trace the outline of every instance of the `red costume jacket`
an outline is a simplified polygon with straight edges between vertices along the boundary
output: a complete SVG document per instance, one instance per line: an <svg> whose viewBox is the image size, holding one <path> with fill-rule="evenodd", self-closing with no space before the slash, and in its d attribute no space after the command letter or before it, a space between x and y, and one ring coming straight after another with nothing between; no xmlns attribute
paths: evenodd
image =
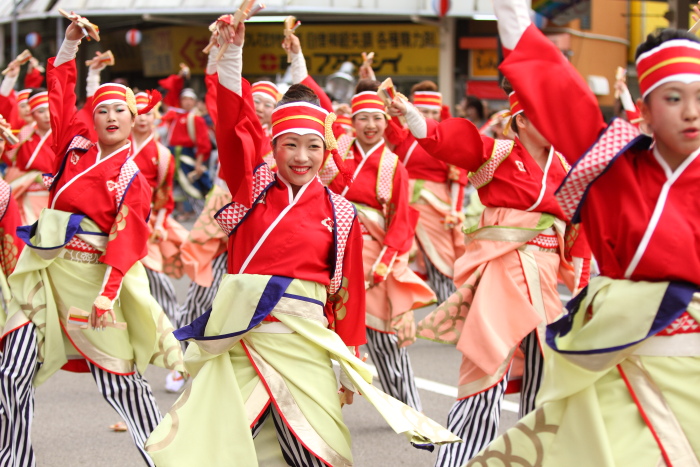
<svg viewBox="0 0 700 467"><path fill-rule="evenodd" d="M93 220L108 238L106 250L99 260L112 268L108 269L109 275L101 293L112 300L116 298L124 275L140 259L146 255L149 230L147 222L150 211L151 190L145 178L139 174L135 163L128 161L131 148L130 142L111 154L101 154L98 144L92 142L84 136L90 134L81 119L76 118L75 101L76 70L75 59L54 68L54 57L48 61L47 80L51 113L51 123L54 135L54 152L62 156L56 158L53 172L54 176L46 179L50 193L49 208L84 215Z"/></svg>
<svg viewBox="0 0 700 467"><path fill-rule="evenodd" d="M242 97L220 85L218 91L218 107L228 111L221 114L217 126L217 139L220 150L221 173L232 194L233 203L218 214L219 222L229 234L229 273L278 275L316 282L327 286L330 292L325 316L348 347L365 343L364 280L362 258L362 238L360 228L351 205L330 192L315 178L301 189L294 199L290 186L272 173L262 159L269 149L269 141L255 113L249 83L243 79ZM270 233L267 229L281 216L279 222ZM350 214L342 216L338 209Z"/></svg>
<svg viewBox="0 0 700 467"><path fill-rule="evenodd" d="M639 136L635 127L617 118L607 129L596 100L578 73L559 51L534 25L530 25L513 51L506 50L507 57L500 68L516 89L524 89L519 97L527 115L543 136L553 143L574 166L558 194L559 200L568 215L581 222L602 275L616 279L624 278L649 281L672 280L700 285L700 218L696 215L700 207L700 162L697 150L673 173L652 147L650 138ZM545 104L566 101L566 106ZM576 109L576 119L571 116L571 108Z"/></svg>
<svg viewBox="0 0 700 467"><path fill-rule="evenodd" d="M151 203L154 214L162 209L166 209L166 223L167 217L174 211L173 184L175 165L175 161L170 151L154 139L154 133L146 139L142 145L138 146L134 143L132 137L132 154L131 158L139 168L140 172L146 179L152 191L152 196Z"/></svg>

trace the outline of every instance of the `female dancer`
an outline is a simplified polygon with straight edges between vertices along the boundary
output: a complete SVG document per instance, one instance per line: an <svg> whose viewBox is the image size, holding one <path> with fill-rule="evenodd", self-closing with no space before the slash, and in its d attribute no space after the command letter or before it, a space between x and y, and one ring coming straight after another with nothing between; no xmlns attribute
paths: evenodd
<svg viewBox="0 0 700 467"><path fill-rule="evenodd" d="M637 127L619 118L605 126L595 97L563 54L532 24L525 0L496 1L494 5L506 58L500 68L518 89L523 89L522 104L539 129L556 144L574 166L556 195L566 216L581 222L602 273L569 306L571 313L549 327L547 334L549 359L536 410L473 460L472 465L502 465L515 457L521 465L563 466L687 466L700 464L700 442L696 412L700 399L696 384L700 361L699 354L700 221L696 215L700 197L700 41L686 31L664 30L651 36L638 48L636 62L642 99L637 104L653 136L640 135ZM564 96L569 106L544 106ZM571 109L575 109L576 118L571 120Z"/></svg>
<svg viewBox="0 0 700 467"><path fill-rule="evenodd" d="M518 136L515 141L494 139L481 135L476 127L466 119L450 119L439 123L424 119L412 105L395 98L392 106L392 115L405 115L410 129L422 147L432 156L472 172L470 178L486 208L477 227L469 233L465 253L455 264L457 292L419 324L419 336L456 345L463 355L460 371L458 399L448 415L448 426L466 440L462 445L442 446L435 466L460 466L496 437L501 404L509 379L515 379L511 371L514 356L521 350L525 358L521 394L521 416L533 409L544 363L541 350L545 325L561 315L561 303L557 289L557 278L560 274L572 291L579 288L587 273L579 271L587 262L572 259L572 255L586 257L584 244L566 225L563 213L554 196L554 190L565 177L569 167L564 160L541 135L519 106L517 93L510 93L512 127ZM575 272L572 262L582 266ZM575 242L582 251L571 248Z"/></svg>
<svg viewBox="0 0 700 467"><path fill-rule="evenodd" d="M361 256L361 230L351 203L326 189L316 176L328 148L334 147L330 129L333 116L318 106L317 97L304 86L293 86L272 115L273 148L278 170L276 176L262 160L270 144L255 113L250 86L240 75L244 27L241 22L236 30L225 21L219 20L219 31L228 48L218 64L219 81L218 102L220 110L217 132L223 175L234 201L216 216L229 236L229 273L222 281L212 310L175 334L190 341L187 364L194 380L150 438L146 448L159 466L204 465L210 466L255 465L266 460L276 465L309 466L352 466L349 434L341 413L342 402L351 403L354 386L412 440L448 442L454 439L429 420L368 384L369 375L354 354L364 339L364 286ZM342 368L344 397L339 404L336 378L330 359L336 359ZM255 439L260 431L274 426L278 441ZM420 422L410 422L401 414L404 410Z"/></svg>
<svg viewBox="0 0 700 467"><path fill-rule="evenodd" d="M93 102L93 125L99 140L93 142L85 137L89 132L75 116L76 54L84 29L71 22L58 55L49 61L48 80L55 153L63 155L55 162L53 176L46 177L50 195L49 209L43 210L38 222L18 232L27 245L9 282L13 295L3 333L4 352L0 363L2 412L0 416L0 465L33 466L35 461L31 440L34 388L60 369L91 372L103 397L124 419L135 443L147 464L153 465L143 450L143 443L161 417L148 383L141 375L150 362L171 369L182 369L182 355L167 318L148 292L148 280L138 260L146 254L151 193L147 183L129 157L131 145L128 139L137 112L132 91L122 85L106 84L97 89Z"/></svg>

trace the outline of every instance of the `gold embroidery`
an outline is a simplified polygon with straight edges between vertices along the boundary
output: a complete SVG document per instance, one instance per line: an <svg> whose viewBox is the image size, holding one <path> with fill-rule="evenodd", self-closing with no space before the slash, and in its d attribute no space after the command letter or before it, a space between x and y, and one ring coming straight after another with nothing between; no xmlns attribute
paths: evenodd
<svg viewBox="0 0 700 467"><path fill-rule="evenodd" d="M127 205L123 204L120 209L120 210L110 231L109 238L108 242L116 239L119 231L123 230L126 226L126 218L130 212Z"/></svg>
<svg viewBox="0 0 700 467"><path fill-rule="evenodd" d="M511 466L534 467L538 467L543 465L544 449L540 436L544 434L556 434L560 426L546 423L544 410L540 408L536 410L534 418L534 426L530 427L521 421L511 429L521 432L526 438L532 442L532 447L536 454L536 458L532 463L520 456L513 454L513 444L508 432L503 435L503 440L505 445L503 453L492 448L473 458L467 465L470 466L487 466L490 459L496 459L502 462L502 465Z"/></svg>
<svg viewBox="0 0 700 467"><path fill-rule="evenodd" d="M334 294L330 296L328 300L333 304L333 308L336 320L341 320L345 318L347 314L346 304L349 299L348 282L348 277L343 277L340 290Z"/></svg>

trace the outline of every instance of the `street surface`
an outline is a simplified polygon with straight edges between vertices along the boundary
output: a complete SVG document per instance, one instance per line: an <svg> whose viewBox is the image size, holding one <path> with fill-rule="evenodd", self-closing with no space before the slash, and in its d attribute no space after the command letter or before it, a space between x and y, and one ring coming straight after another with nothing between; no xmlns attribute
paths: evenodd
<svg viewBox="0 0 700 467"><path fill-rule="evenodd" d="M39 467L127 467L144 465L127 432L113 432L107 427L121 419L100 396L90 374L77 374L61 371L37 389L33 430L34 443ZM402 435L395 434L373 408L359 396L354 404L343 409L352 434L355 465L362 467L417 466L425 467L433 465L436 454L413 448ZM448 412L455 400L460 354L454 347L419 339L409 350L420 390L424 413L445 426ZM165 370L151 366L146 373L162 412L167 412L178 396L164 391ZM501 419L501 431L505 430L517 421L517 395L507 397ZM187 280L180 280L175 283L181 303L186 292ZM418 311L416 319L421 319L425 311Z"/></svg>

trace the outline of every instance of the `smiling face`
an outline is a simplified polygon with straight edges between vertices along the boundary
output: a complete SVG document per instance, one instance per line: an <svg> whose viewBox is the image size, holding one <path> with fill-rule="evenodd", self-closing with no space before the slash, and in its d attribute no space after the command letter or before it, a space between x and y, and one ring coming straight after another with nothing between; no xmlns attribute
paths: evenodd
<svg viewBox="0 0 700 467"><path fill-rule="evenodd" d="M646 99L639 101L640 110L645 122L652 131L660 154L673 166L678 166L673 161L680 163L694 151L700 147L700 81L688 84L680 82L669 82L661 85L649 93Z"/></svg>
<svg viewBox="0 0 700 467"><path fill-rule="evenodd" d="M324 144L322 138L315 134L300 135L293 133L285 133L276 138L273 144L273 148L274 156L277 166L278 173L295 188L297 189L310 181L315 177L319 170L323 161L324 155Z"/></svg>
<svg viewBox="0 0 700 467"><path fill-rule="evenodd" d="M93 114L94 127L96 131L100 145L103 151L115 150L125 144L131 132L134 123L134 119L125 102L113 102L99 105Z"/></svg>
<svg viewBox="0 0 700 467"><path fill-rule="evenodd" d="M382 140L387 124L386 118L382 112L360 112L353 117L353 124L358 142L364 151L368 151Z"/></svg>

